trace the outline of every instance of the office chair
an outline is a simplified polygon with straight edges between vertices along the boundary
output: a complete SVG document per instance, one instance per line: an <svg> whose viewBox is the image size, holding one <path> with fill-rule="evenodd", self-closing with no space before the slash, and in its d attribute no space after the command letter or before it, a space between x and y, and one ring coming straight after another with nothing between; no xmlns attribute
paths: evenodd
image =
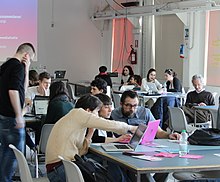
<svg viewBox="0 0 220 182"><path fill-rule="evenodd" d="M84 180L81 172L79 168L75 163L65 160L63 157L59 156L58 156L62 161L64 166L66 177L66 182L73 182L71 181L78 182L84 182Z"/></svg>
<svg viewBox="0 0 220 182"><path fill-rule="evenodd" d="M214 171L209 171L193 172L175 172L173 173L173 177L177 180L187 182L187 181L191 182L194 181L196 182L198 180L200 182L210 182L208 181L213 182L215 182L220 181L220 171L216 171L212 170Z"/></svg>
<svg viewBox="0 0 220 182"><path fill-rule="evenodd" d="M172 130L170 131L175 131L180 133L183 131L181 130L185 130L188 132L186 133L190 133L196 129L198 128L192 126L188 124L184 113L182 109L178 107L172 107L168 106L169 118L169 125L168 127Z"/></svg>
<svg viewBox="0 0 220 182"><path fill-rule="evenodd" d="M20 177L22 182L49 182L49 179L47 177L37 178L32 178L29 167L28 166L27 162L22 152L17 149L14 145L10 144L9 146L13 151L15 155L18 162Z"/></svg>

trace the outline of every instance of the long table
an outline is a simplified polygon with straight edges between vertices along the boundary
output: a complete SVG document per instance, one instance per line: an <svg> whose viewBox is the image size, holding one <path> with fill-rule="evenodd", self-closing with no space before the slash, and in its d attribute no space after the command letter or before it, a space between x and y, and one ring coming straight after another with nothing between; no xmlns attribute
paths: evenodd
<svg viewBox="0 0 220 182"><path fill-rule="evenodd" d="M181 93L177 92L169 92L163 93L159 95L155 94L147 95L147 92L141 91L137 91L137 93L139 97L139 99L143 102L141 103L144 107L144 105L149 99L153 99L155 103L156 99L158 99L160 97L175 97L180 98L180 103L181 105L185 104L183 102L186 97L186 94Z"/></svg>
<svg viewBox="0 0 220 182"><path fill-rule="evenodd" d="M172 158L164 158L160 161L153 162L134 158L130 156L123 155L122 152L105 152L99 144L93 144L90 148L90 152L100 157L104 160L112 162L117 164L137 174L137 182L141 182L141 174L148 174L149 177L151 173L164 173L190 171L201 171L216 170L220 170L220 157L213 155L220 153L220 146L203 146L189 145L189 153L199 155L205 156L200 159L189 159L176 157ZM150 147L142 145L139 145L136 150L138 152L146 152L147 155L153 155L159 151L157 150L163 151L178 150L178 144L170 141L166 139L155 139L155 143L167 146L166 148L162 148ZM152 177L149 181L154 181Z"/></svg>

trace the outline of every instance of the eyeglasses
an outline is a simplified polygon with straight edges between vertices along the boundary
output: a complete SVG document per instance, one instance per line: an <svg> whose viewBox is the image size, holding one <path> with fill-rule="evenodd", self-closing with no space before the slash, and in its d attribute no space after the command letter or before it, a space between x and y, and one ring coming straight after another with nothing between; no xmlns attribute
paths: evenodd
<svg viewBox="0 0 220 182"><path fill-rule="evenodd" d="M129 103L127 103L123 105L129 108L135 107L133 108L135 108L139 105L135 104L133 105Z"/></svg>

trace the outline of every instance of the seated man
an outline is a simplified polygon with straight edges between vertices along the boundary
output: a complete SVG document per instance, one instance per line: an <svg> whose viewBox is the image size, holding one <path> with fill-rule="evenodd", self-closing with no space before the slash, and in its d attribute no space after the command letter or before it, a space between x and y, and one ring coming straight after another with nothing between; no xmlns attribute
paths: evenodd
<svg viewBox="0 0 220 182"><path fill-rule="evenodd" d="M102 93L106 94L107 92L107 82L104 80L100 78L96 78L98 79L93 80L90 85L91 85L91 91L90 91L92 95L93 95L97 94Z"/></svg>
<svg viewBox="0 0 220 182"><path fill-rule="evenodd" d="M139 102L137 93L133 91L129 90L124 92L123 93L121 97L121 107L117 108L113 110L111 115L112 119L127 123L127 124L132 125L138 125L141 123L148 124L149 121L151 121L155 120L150 110L144 107L138 105ZM180 135L176 133L170 134L166 132L159 127L156 136L158 138L164 138L175 139L173 140L179 139ZM166 180L168 174L157 174L153 176L157 182L161 181L161 182Z"/></svg>
<svg viewBox="0 0 220 182"><path fill-rule="evenodd" d="M39 74L39 85L37 86L29 87L27 90L25 98L25 103L26 105L30 105L31 107L33 99L36 95L45 96L49 96L49 89L51 82L51 78L50 74L46 72L43 72Z"/></svg>
<svg viewBox="0 0 220 182"><path fill-rule="evenodd" d="M204 85L204 80L202 76L200 75L194 75L192 78L192 83L195 89L195 90L188 93L187 96L185 106L182 107L186 116L187 121L188 123L192 123L194 122L194 118L195 108L192 107L195 106L200 106L215 105L213 94L205 90ZM208 118L208 112L206 111L198 110L197 113L197 122L200 123L207 122Z"/></svg>

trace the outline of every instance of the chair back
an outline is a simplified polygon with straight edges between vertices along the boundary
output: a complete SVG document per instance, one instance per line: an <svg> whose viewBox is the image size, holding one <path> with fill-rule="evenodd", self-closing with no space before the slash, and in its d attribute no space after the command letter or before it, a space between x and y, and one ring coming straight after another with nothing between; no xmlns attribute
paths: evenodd
<svg viewBox="0 0 220 182"><path fill-rule="evenodd" d="M185 130L187 130L187 121L184 113L182 109L178 107L172 107L168 106L169 116L169 128L173 131L180 132L184 129Z"/></svg>
<svg viewBox="0 0 220 182"><path fill-rule="evenodd" d="M42 128L41 133L39 145L39 153L45 154L46 150L46 147L49 136L54 125L55 124L44 124Z"/></svg>
<svg viewBox="0 0 220 182"><path fill-rule="evenodd" d="M66 182L73 182L71 181L78 182L84 182L84 179L81 172L79 168L75 163L65 160L63 157L59 156L59 157L62 161L64 166L66 177Z"/></svg>
<svg viewBox="0 0 220 182"><path fill-rule="evenodd" d="M31 176L30 170L27 163L26 159L21 151L18 150L14 145L10 144L9 146L13 151L15 155L18 162L20 177L22 182L33 182L33 180Z"/></svg>
<svg viewBox="0 0 220 182"><path fill-rule="evenodd" d="M112 92L112 96L114 104L114 108L116 108L120 107L120 104L121 94L113 93Z"/></svg>
<svg viewBox="0 0 220 182"><path fill-rule="evenodd" d="M213 98L214 96L215 105L218 105L218 96L217 98L218 94L217 92L212 92Z"/></svg>

